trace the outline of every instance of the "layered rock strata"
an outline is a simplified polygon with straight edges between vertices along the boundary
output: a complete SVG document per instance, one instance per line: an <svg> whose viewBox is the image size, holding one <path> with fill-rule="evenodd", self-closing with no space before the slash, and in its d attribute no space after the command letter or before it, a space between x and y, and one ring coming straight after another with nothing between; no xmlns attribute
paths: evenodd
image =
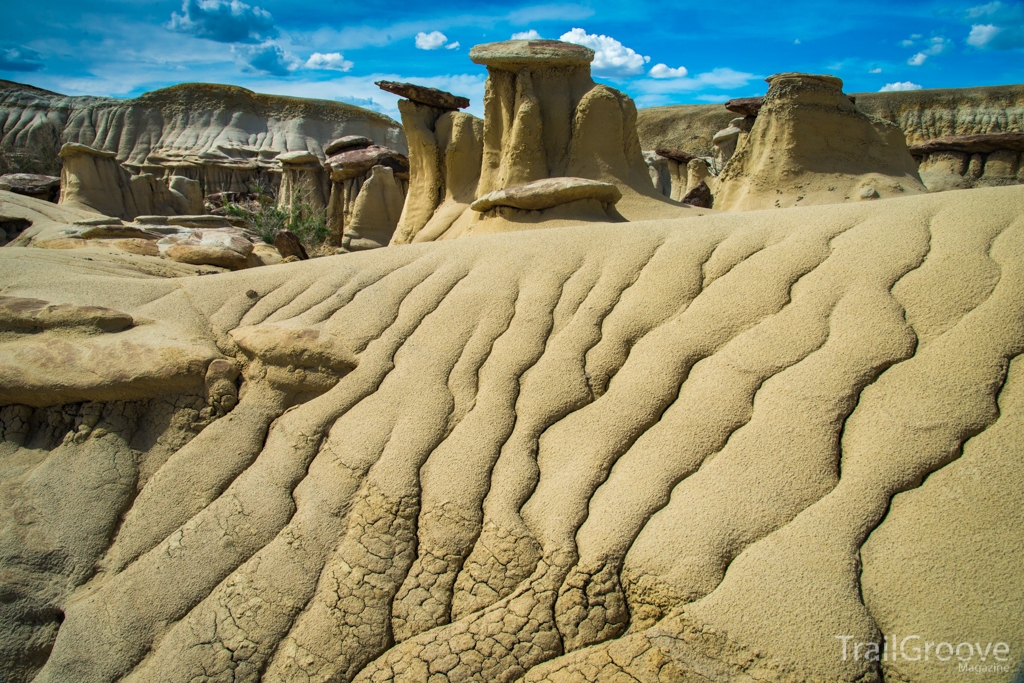
<svg viewBox="0 0 1024 683"><path fill-rule="evenodd" d="M722 170L715 182L715 208L730 211L839 202L926 192L900 130L894 124L862 114L842 91L842 81L836 77L786 73L768 77L769 91L748 135Z"/></svg>

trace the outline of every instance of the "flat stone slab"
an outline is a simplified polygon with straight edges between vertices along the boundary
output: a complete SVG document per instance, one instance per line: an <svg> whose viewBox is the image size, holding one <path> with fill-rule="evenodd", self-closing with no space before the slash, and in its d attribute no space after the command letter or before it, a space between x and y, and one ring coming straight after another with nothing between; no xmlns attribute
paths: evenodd
<svg viewBox="0 0 1024 683"><path fill-rule="evenodd" d="M689 163L693 159L698 157L694 155L681 150L675 149L658 148L654 151L657 155L677 162L684 165Z"/></svg>
<svg viewBox="0 0 1024 683"><path fill-rule="evenodd" d="M330 169L332 181L338 181L363 175L376 165L388 166L394 171L400 173L409 173L409 162L406 156L395 150L383 146L373 145L362 149L350 149L331 156L327 159L326 164Z"/></svg>
<svg viewBox="0 0 1024 683"><path fill-rule="evenodd" d="M123 221L119 218L106 216L101 216L91 219L83 219L74 221L71 225L78 226L118 226L123 225Z"/></svg>
<svg viewBox="0 0 1024 683"><path fill-rule="evenodd" d="M613 184L575 177L559 177L543 179L522 185L491 192L471 203L471 209L479 212L483 212L495 207L502 206L525 210L543 210L577 200L594 199L604 204L612 205L619 201L622 195L619 189Z"/></svg>
<svg viewBox="0 0 1024 683"><path fill-rule="evenodd" d="M724 106L728 111L740 114L744 116L749 116L756 117L763 104L763 97L752 97L750 98L737 98L726 101Z"/></svg>
<svg viewBox="0 0 1024 683"><path fill-rule="evenodd" d="M1018 132L999 133L959 136L951 136L935 138L920 144L909 146L910 153L918 155L943 151L953 151L971 154L978 153L989 153L999 150L1024 151L1024 133Z"/></svg>
<svg viewBox="0 0 1024 683"><path fill-rule="evenodd" d="M91 155L100 157L111 158L116 157L116 153L98 149L78 143L69 142L63 144L58 155L63 158L67 158L80 155Z"/></svg>
<svg viewBox="0 0 1024 683"><path fill-rule="evenodd" d="M331 141L324 149L324 153L328 156L333 155L345 150L364 148L373 145L373 141L365 136L357 135L349 135Z"/></svg>
<svg viewBox="0 0 1024 683"><path fill-rule="evenodd" d="M374 83L383 90L400 96L415 102L448 110L454 110L466 108L470 105L470 99L441 90L409 83L385 81L378 81Z"/></svg>
<svg viewBox="0 0 1024 683"><path fill-rule="evenodd" d="M303 150L288 152L277 155L277 160L284 164L300 165L305 164L320 164L319 158L311 152Z"/></svg>
<svg viewBox="0 0 1024 683"><path fill-rule="evenodd" d="M0 190L5 190L28 196L50 195L59 192L60 180L58 176L24 173L12 173L0 176Z"/></svg>
<svg viewBox="0 0 1024 683"><path fill-rule="evenodd" d="M508 70L531 67L584 66L590 64L593 60L596 53L590 48L572 43L550 40L511 40L474 46L470 51L469 57L473 62L491 67Z"/></svg>

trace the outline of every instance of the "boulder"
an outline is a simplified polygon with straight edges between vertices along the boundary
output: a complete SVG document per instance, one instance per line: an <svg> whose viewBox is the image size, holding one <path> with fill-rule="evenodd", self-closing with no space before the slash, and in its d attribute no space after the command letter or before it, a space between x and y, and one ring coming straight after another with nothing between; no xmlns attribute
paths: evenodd
<svg viewBox="0 0 1024 683"><path fill-rule="evenodd" d="M884 198L926 192L901 130L891 123L870 117L860 112L842 91L842 81L836 77L784 72L768 78L769 88L762 107L749 133L723 168L716 181L715 208L730 211L854 201L860 201L859 192L870 185ZM736 125L721 133L720 148L725 151L727 137L738 138L742 130Z"/></svg>
<svg viewBox="0 0 1024 683"><path fill-rule="evenodd" d="M58 202L60 191L60 177L54 176L25 173L11 173L0 176L0 189L54 203Z"/></svg>
<svg viewBox="0 0 1024 683"><path fill-rule="evenodd" d="M470 206L474 211L483 212L495 207L502 206L531 211L542 210L579 200L594 200L608 206L613 205L622 198L622 193L615 184L574 177L558 177L544 179L517 186L494 191L474 201Z"/></svg>
<svg viewBox="0 0 1024 683"><path fill-rule="evenodd" d="M239 236L234 230L197 229L186 233L166 236L158 241L157 245L161 255L178 262L196 265L210 265L235 270L246 268L249 264L248 259L253 250L253 245L250 241Z"/></svg>
<svg viewBox="0 0 1024 683"><path fill-rule="evenodd" d="M330 156L349 149L365 148L373 144L372 140L364 136L358 135L349 135L333 140L324 147L324 151L325 155Z"/></svg>
<svg viewBox="0 0 1024 683"><path fill-rule="evenodd" d="M331 180L335 182L366 175L373 166L379 165L388 166L397 174L409 174L409 161L407 156L391 148L377 145L371 145L363 148L350 148L330 156L325 163L325 167L329 168Z"/></svg>
<svg viewBox="0 0 1024 683"><path fill-rule="evenodd" d="M168 187L170 191L178 193L183 199L181 210L177 213L186 214L201 214L204 210L203 193L200 181L182 176L170 176L168 183Z"/></svg>
<svg viewBox="0 0 1024 683"><path fill-rule="evenodd" d="M469 99L437 89L410 83L383 81L374 82L381 89L412 101L445 110L455 110L467 108L470 104Z"/></svg>
<svg viewBox="0 0 1024 683"><path fill-rule="evenodd" d="M682 199L681 203L702 208L712 208L713 200L711 192L709 187L705 181L701 180L691 189L686 194Z"/></svg>
<svg viewBox="0 0 1024 683"><path fill-rule="evenodd" d="M282 259L290 256L294 256L300 260L305 260L309 258L307 251L297 236L289 230L285 229L277 232L274 239L274 246Z"/></svg>

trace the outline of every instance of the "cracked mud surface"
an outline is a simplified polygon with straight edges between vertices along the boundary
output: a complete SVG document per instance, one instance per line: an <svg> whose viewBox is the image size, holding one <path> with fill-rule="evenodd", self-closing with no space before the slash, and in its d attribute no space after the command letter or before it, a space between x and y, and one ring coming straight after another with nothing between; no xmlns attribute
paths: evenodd
<svg viewBox="0 0 1024 683"><path fill-rule="evenodd" d="M127 330L85 333L60 329L0 336L0 362L11 344L27 359L33 343L79 349L66 357L80 402L34 400L41 379L30 367L3 375L8 405L0 409L0 679L12 681L429 681L954 681L956 666L842 659L838 633L869 644L893 633L1008 643L1018 658L1024 651L1024 516L1017 500L1024 475L1024 188L998 188L843 206L529 232L394 248L213 277L166 280L77 267L50 279L38 261L0 251L2 296L121 310L136 322ZM134 348L183 348L143 367L150 377L187 376L165 395L126 372L89 374L81 369L91 352L129 363Z"/></svg>

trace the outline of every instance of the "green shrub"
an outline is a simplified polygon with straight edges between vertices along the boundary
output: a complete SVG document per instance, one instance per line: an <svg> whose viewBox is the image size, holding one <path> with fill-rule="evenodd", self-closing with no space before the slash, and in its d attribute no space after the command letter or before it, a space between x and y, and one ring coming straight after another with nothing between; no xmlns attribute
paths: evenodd
<svg viewBox="0 0 1024 683"><path fill-rule="evenodd" d="M256 200L247 202L248 206L236 204L226 204L224 208L227 215L240 217L245 220L247 225L256 231L266 243L273 244L277 233L283 229L290 229L308 249L317 248L325 242L329 235L326 218L326 210L315 210L307 205L295 205L288 211L277 208L269 198L260 197Z"/></svg>

